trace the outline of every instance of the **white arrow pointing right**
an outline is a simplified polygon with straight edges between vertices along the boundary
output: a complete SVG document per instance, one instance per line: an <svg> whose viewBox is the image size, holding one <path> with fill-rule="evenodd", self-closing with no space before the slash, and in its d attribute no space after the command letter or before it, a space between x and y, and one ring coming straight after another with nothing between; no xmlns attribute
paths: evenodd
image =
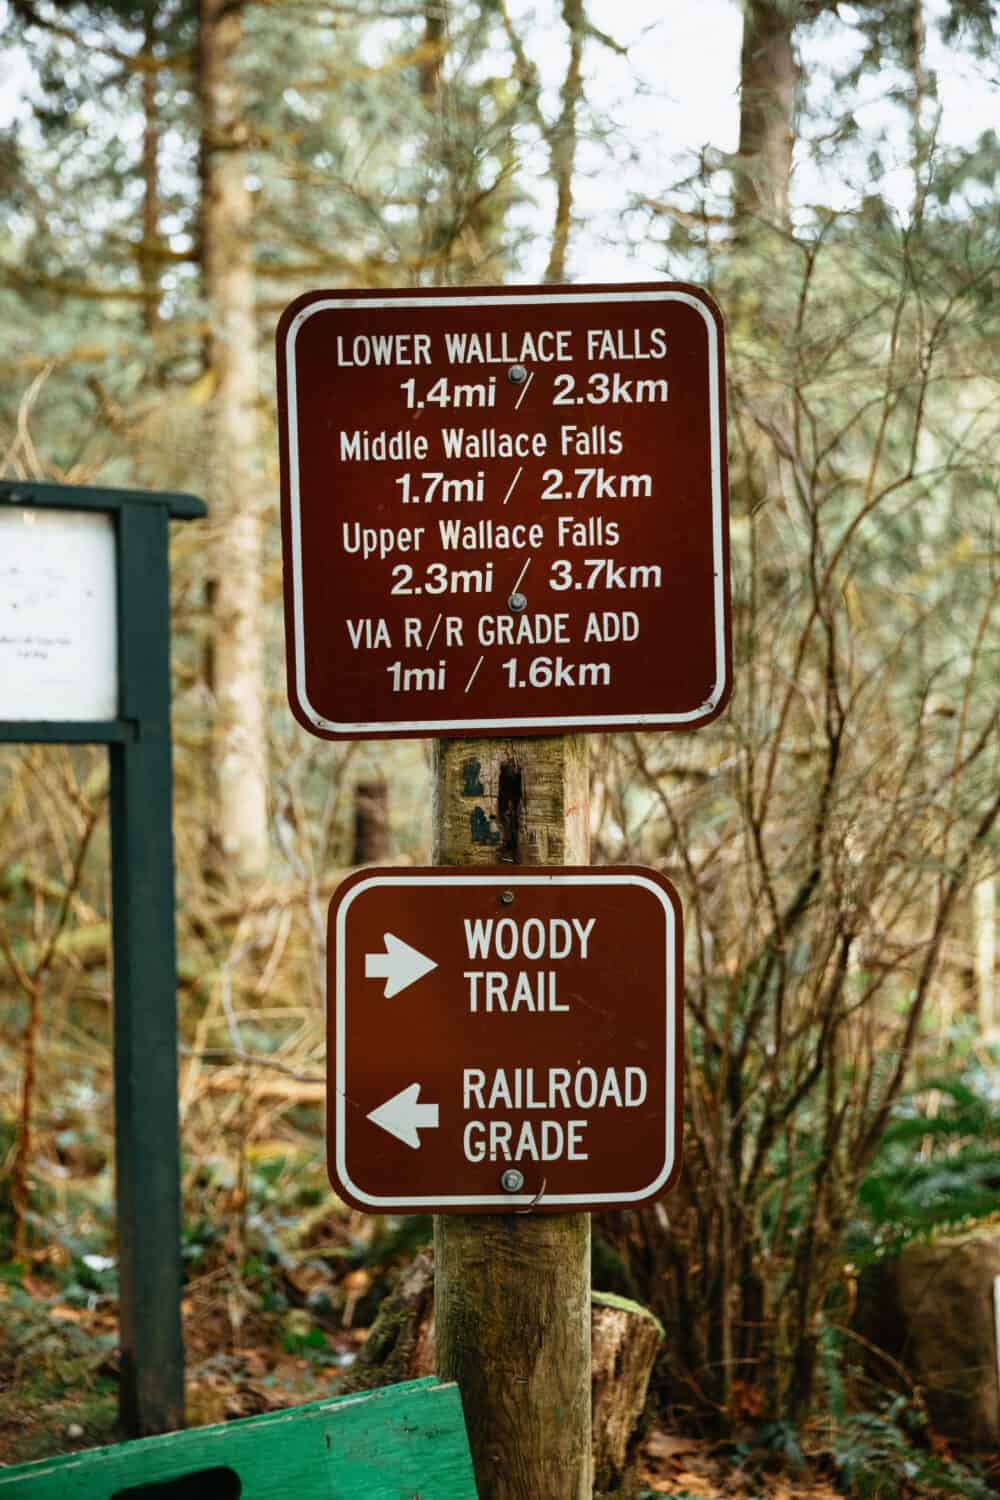
<svg viewBox="0 0 1000 1500"><path fill-rule="evenodd" d="M418 1132L420 1128L436 1128L439 1123L439 1105L419 1102L420 1083L413 1083L368 1114L368 1119L410 1147L416 1149L420 1147L421 1142Z"/></svg>
<svg viewBox="0 0 1000 1500"><path fill-rule="evenodd" d="M387 932L383 935L385 953L365 953L365 977L386 979L384 998L390 998L437 967L437 963L395 935Z"/></svg>

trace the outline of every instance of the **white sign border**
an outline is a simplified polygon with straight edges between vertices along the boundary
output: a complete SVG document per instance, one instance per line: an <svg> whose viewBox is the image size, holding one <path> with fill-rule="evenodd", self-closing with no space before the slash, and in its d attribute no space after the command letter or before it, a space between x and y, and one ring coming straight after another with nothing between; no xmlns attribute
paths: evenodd
<svg viewBox="0 0 1000 1500"><path fill-rule="evenodd" d="M726 692L724 528L722 485L722 442L720 403L719 331L709 306L700 298L678 290L608 291L599 292L492 296L361 298L347 296L321 298L300 310L290 321L285 338L292 604L294 628L295 697L302 714L317 730L345 736L404 734L425 737L443 731L486 729L600 728L609 725L650 728L704 721L720 703ZM295 344L305 321L319 312L332 309L374 310L390 308L468 307L580 303L618 303L650 300L680 302L696 309L706 325L708 336L712 511L715 683L707 699L694 709L674 714L522 715L512 717L339 722L326 719L309 703L305 686L300 475Z"/></svg>
<svg viewBox="0 0 1000 1500"><path fill-rule="evenodd" d="M665 912L665 1003L664 1064L666 1081L664 1159L660 1172L648 1186L630 1193L545 1194L545 1205L564 1209L605 1204L620 1205L650 1199L668 1180L676 1165L676 1067L671 1065L671 1051L677 1027L677 931L673 904L663 887L645 876L587 871L570 874L547 875L540 869L538 874L458 873L413 876L377 874L357 883L339 904L336 917L335 1028L334 1086L336 1127L334 1160L339 1180L359 1202L374 1210L397 1209L409 1212L437 1208L463 1208L530 1207L536 1194L436 1195L375 1196L356 1185L347 1170L346 987L346 917L354 899L374 887L385 886L399 890L407 886L494 886L503 888L546 885L605 886L629 885L650 891L660 902Z"/></svg>

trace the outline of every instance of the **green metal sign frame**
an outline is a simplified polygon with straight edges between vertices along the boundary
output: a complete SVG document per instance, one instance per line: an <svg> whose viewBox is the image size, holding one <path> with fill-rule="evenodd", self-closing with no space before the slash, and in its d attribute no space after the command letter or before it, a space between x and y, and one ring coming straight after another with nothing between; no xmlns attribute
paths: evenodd
<svg viewBox="0 0 1000 1500"><path fill-rule="evenodd" d="M476 1500L476 1488L458 1387L427 1378L199 1429L50 1458L0 1470L0 1500L149 1500L205 1500L331 1500L335 1496L361 1500Z"/></svg>
<svg viewBox="0 0 1000 1500"><path fill-rule="evenodd" d="M108 513L113 519L116 538L118 672L118 715L98 722L0 720L0 742L108 744L111 775L112 931L114 974L114 1062L116 1193L120 1290L121 1420L130 1436L167 1431L183 1426L184 1366L181 1320L181 1227L170 698L169 520L193 520L207 515L205 503L192 495L0 480L0 505Z"/></svg>

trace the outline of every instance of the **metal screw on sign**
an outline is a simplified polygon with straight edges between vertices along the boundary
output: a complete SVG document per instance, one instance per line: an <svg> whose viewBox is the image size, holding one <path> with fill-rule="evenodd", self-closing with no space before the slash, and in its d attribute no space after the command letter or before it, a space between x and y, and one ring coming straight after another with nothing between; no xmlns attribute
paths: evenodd
<svg viewBox="0 0 1000 1500"><path fill-rule="evenodd" d="M527 608L527 600L526 596L519 592L515 592L508 598L508 605L512 612L522 613Z"/></svg>
<svg viewBox="0 0 1000 1500"><path fill-rule="evenodd" d="M514 900L514 893L509 890L505 890L501 893L500 900L502 904L511 904Z"/></svg>
<svg viewBox="0 0 1000 1500"><path fill-rule="evenodd" d="M511 383L517 385L524 384L528 377L528 373L526 367L522 364L515 364L510 367L508 371L508 378Z"/></svg>
<svg viewBox="0 0 1000 1500"><path fill-rule="evenodd" d="M523 1188L524 1182L524 1176L519 1170L512 1168L504 1171L500 1180L501 1186L505 1192L512 1193L518 1192Z"/></svg>

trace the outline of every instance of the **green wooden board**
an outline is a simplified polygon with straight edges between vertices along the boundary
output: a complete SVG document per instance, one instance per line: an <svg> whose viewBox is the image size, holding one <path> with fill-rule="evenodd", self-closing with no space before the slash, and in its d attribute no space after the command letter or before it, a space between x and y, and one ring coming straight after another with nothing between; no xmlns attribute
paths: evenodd
<svg viewBox="0 0 1000 1500"><path fill-rule="evenodd" d="M458 1388L429 1378L246 1419L38 1461L0 1471L0 1500L190 1500L337 1500L476 1500L476 1490Z"/></svg>

